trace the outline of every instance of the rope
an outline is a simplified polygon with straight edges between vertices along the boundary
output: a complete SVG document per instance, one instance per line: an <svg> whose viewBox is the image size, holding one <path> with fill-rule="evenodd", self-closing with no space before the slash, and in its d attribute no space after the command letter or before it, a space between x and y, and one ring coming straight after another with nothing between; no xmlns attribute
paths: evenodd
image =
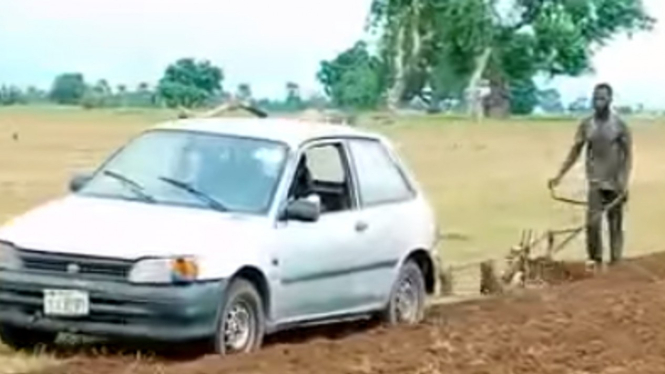
<svg viewBox="0 0 665 374"><path fill-rule="evenodd" d="M611 202L605 206L599 211L588 219L585 223L577 227L568 229L558 230L551 230L545 235L557 235L569 233L570 235L562 242L557 246L551 250L552 255L560 251L585 229L600 220L601 220L603 215L608 211L614 208L624 200L627 194L625 190ZM554 200L574 205L580 205L589 206L587 201L576 200L559 196L556 193L553 188L550 188L550 195Z"/></svg>
<svg viewBox="0 0 665 374"><path fill-rule="evenodd" d="M547 240L551 240L556 236L570 234L564 240L555 247L551 248L550 254L552 255L562 250L587 227L601 219L604 214L615 207L622 202L626 195L626 192L623 193L616 197L613 201L606 205L586 222L580 226L563 229L548 230L534 240L528 243L524 243L525 237L522 238L523 244L528 248L532 248ZM565 197L559 196L553 188L549 188L551 199L571 205L588 206L588 201L578 200ZM458 265L447 266L451 271L456 270L463 270L477 266L486 261L495 261L501 258L497 256ZM444 235L439 231L435 243L438 245Z"/></svg>
<svg viewBox="0 0 665 374"><path fill-rule="evenodd" d="M548 230L534 240L532 240L533 230L523 230L520 246L521 253L517 253L517 261L523 261L525 256L528 256L531 249L535 247L547 239L548 243L548 256L554 255L563 249L586 228L600 220L605 213L623 202L627 195L626 191L620 194L612 201L586 220L585 223L576 227L561 229L552 229ZM489 261L495 262L501 258L497 256L488 258L484 260L480 260L457 265L447 266L448 276L452 276L453 272L460 271L478 266ZM652 282L657 283L665 282L665 280L646 268L635 263L628 263L628 265L636 271ZM553 200L573 205L582 206L588 206L588 201L577 200L564 197L557 195L553 188L550 188L550 195ZM568 235L565 239L556 246L553 245L555 236ZM439 231L436 241L437 245L443 236ZM481 274L481 294L486 293L482 290L483 284L483 274ZM526 268L521 268L517 272L526 272ZM523 278L521 282L527 281ZM503 278L503 283L507 280Z"/></svg>

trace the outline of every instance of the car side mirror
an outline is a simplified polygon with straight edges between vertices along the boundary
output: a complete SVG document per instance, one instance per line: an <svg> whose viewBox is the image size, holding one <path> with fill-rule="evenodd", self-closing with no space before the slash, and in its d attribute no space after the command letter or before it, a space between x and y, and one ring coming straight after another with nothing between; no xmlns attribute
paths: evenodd
<svg viewBox="0 0 665 374"><path fill-rule="evenodd" d="M318 195L311 195L305 198L302 198L289 202L284 211L283 218L287 220L295 220L307 222L314 222L319 219L321 212L321 203Z"/></svg>
<svg viewBox="0 0 665 374"><path fill-rule="evenodd" d="M73 176L70 180L69 186L69 190L72 192L76 192L82 188L92 177L92 175L87 173L81 173Z"/></svg>

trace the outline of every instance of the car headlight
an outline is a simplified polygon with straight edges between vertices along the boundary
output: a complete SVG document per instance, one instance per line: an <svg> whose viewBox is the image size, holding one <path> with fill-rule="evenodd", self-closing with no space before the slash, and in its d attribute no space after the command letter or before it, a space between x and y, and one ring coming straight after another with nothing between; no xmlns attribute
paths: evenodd
<svg viewBox="0 0 665 374"><path fill-rule="evenodd" d="M134 283L149 283L158 284L181 283L186 283L194 281L198 278L199 272L199 267L197 259L192 257L183 256L181 257L145 259L138 261L131 269L129 273L129 282Z"/></svg>
<svg viewBox="0 0 665 374"><path fill-rule="evenodd" d="M0 269L12 270L16 270L22 267L22 262L17 252L15 247L11 244L6 242L0 242Z"/></svg>

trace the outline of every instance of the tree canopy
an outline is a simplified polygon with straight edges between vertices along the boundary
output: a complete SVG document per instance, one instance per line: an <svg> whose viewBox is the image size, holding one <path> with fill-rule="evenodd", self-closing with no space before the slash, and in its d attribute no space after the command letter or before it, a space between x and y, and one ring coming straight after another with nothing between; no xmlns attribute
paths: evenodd
<svg viewBox="0 0 665 374"><path fill-rule="evenodd" d="M223 72L221 68L213 65L208 61L196 61L192 58L182 58L168 66L158 84L157 89L158 93L170 107L181 106L189 108L201 105L222 89L222 82L224 78Z"/></svg>
<svg viewBox="0 0 665 374"><path fill-rule="evenodd" d="M522 111L537 99L533 81L536 76L553 77L560 75L577 76L591 71L593 54L620 33L630 34L651 29L656 21L645 11L641 0L372 0L368 19L368 30L379 35L380 60L370 65L384 68L388 105L394 107L421 94L426 86L432 87L434 99L462 96L466 88L473 86L482 78L490 83L491 94L488 103L490 113L497 108L499 113L508 109ZM523 98L527 92L530 98L514 106L509 103L515 94ZM346 72L358 74L366 64L352 69L346 66ZM354 47L357 53L361 53L365 49ZM366 56L363 61L371 61L374 57ZM344 91L343 87L336 86L336 91ZM346 50L337 59L350 53Z"/></svg>
<svg viewBox="0 0 665 374"><path fill-rule="evenodd" d="M64 73L57 76L54 81L50 91L49 96L53 101L59 104L78 104L81 99L84 95L86 91L86 83L83 75L79 73Z"/></svg>
<svg viewBox="0 0 665 374"><path fill-rule="evenodd" d="M324 88L325 93L332 99L334 105L344 108L371 108L378 104L385 86L385 80L384 65L380 59L370 54L366 42L357 42L356 44L341 53L332 60L321 62L317 78Z"/></svg>
<svg viewBox="0 0 665 374"><path fill-rule="evenodd" d="M441 107L441 103L453 106L463 103L470 108L482 108L486 114L500 116L510 113L529 114L539 105L546 110L564 110L560 98L550 92L546 95L536 86L536 81L561 76L579 76L593 71L592 59L597 52L617 36L652 30L656 22L646 11L641 0L372 0L368 13L367 31L377 37L376 51L371 51L367 42L359 41L332 58L321 62L316 76L328 97L302 97L297 82L285 82L286 95L282 101L258 100L281 110L300 110L314 102L320 108L331 104L342 109L371 109L383 104L394 109L417 98L429 105L431 111ZM10 105L27 100L40 101L48 99L59 104L93 106L159 105L192 107L223 101L230 93L223 90L224 72L209 61L181 58L168 65L158 83L152 87L145 82L129 88L123 84L112 85L103 78L88 86L81 73L67 72L56 77L48 93L31 90L24 92L15 87L3 87L0 91L0 105ZM249 83L241 83L235 89L237 97L254 100ZM489 88L489 95L478 101L479 86Z"/></svg>

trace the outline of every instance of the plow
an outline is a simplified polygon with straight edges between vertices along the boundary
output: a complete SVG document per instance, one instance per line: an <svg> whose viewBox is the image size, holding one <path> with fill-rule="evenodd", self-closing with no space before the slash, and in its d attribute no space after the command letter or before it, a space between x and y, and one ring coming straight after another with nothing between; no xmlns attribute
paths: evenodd
<svg viewBox="0 0 665 374"><path fill-rule="evenodd" d="M521 231L519 242L510 248L507 254L498 258L492 258L465 264L449 266L440 266L439 281L439 298L464 297L458 291L458 274L472 270L477 274L474 278L479 281L479 287L471 290L472 295L468 295L468 290L466 296L483 296L501 294L518 289L541 287L554 283L590 276L592 272L582 266L576 268L573 263L568 264L555 258L562 251L591 224L601 220L604 214L625 200L626 194L621 194L585 222L574 227L547 229L538 234L532 229L526 229ZM557 202L570 205L586 207L588 202L560 196L553 188L549 188L550 197Z"/></svg>

